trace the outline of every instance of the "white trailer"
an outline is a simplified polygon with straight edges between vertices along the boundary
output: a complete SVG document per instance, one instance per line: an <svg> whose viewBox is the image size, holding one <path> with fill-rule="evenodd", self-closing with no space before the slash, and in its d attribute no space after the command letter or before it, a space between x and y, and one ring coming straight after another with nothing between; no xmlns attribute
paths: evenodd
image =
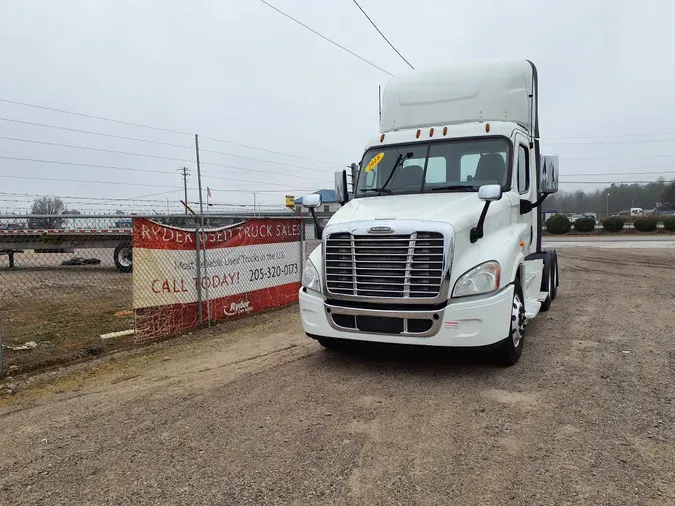
<svg viewBox="0 0 675 506"><path fill-rule="evenodd" d="M305 267L299 301L304 332L327 348L337 348L349 340L450 347L484 347L496 350L503 364L515 364L522 354L526 321L549 309L559 283L556 251L542 251L542 214L539 208L545 197L558 189L558 157L540 155L537 72L533 63L524 61L480 61L394 76L384 88L379 134L368 142L360 164L352 164L353 198L348 201L346 171L336 173L336 190L342 206L323 229L315 223L323 243L311 253ZM315 194L304 197L303 206L313 209L321 205L321 196Z"/></svg>

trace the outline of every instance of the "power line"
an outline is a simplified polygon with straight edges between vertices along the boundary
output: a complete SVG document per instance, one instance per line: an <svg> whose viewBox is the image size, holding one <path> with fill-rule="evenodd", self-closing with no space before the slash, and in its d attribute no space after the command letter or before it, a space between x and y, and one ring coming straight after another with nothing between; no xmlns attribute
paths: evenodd
<svg viewBox="0 0 675 506"><path fill-rule="evenodd" d="M631 159L666 158L675 157L675 154L657 154L655 155L633 155L627 156L623 155L615 156L606 156L584 157L567 157L569 156L560 157L568 160L589 160L612 159Z"/></svg>
<svg viewBox="0 0 675 506"><path fill-rule="evenodd" d="M124 167L104 165L79 163L63 161L14 157L0 156L0 159L19 161L23 161L39 163L45 163L61 165L100 168L114 170L136 171L143 172L152 172L166 174L174 174L174 172L157 170L145 169L130 167ZM323 179L314 178L303 176L297 176L274 172L223 165L218 166L253 172L259 172L268 175L277 175L290 178L296 178L315 181L324 182ZM217 177L207 172L206 176L216 179L222 179L227 180L228 178ZM259 181L253 181L255 184Z"/></svg>
<svg viewBox="0 0 675 506"><path fill-rule="evenodd" d="M193 150L194 146L189 146L163 142L140 138L123 136L99 132L71 128L62 126L24 121L11 118L0 117L1 121L11 122L21 124L40 127L87 134L132 141L147 143Z"/></svg>
<svg viewBox="0 0 675 506"><path fill-rule="evenodd" d="M357 0L353 0L353 2L363 14L380 35L387 43L397 54L410 68L414 70L414 68L410 62L401 54L387 38L377 26L374 22L360 5Z"/></svg>
<svg viewBox="0 0 675 506"><path fill-rule="evenodd" d="M172 186L164 185L122 182L98 181L74 179L54 178L27 176L4 175L0 174L0 178L20 179L31 180L39 180L63 182L88 183L95 184L108 184L141 187L170 188L180 191L182 189L176 189ZM247 193L251 194L256 193L281 193L286 191L290 191L294 189L298 191L315 191L315 189L311 189L287 187L287 190L255 190L255 192L251 190L225 189L214 188L211 190L216 191L243 193ZM188 188L191 190L196 190L196 188Z"/></svg>
<svg viewBox="0 0 675 506"><path fill-rule="evenodd" d="M556 137L549 137L539 140L543 141L550 140L582 139L594 139L617 138L644 137L655 136L675 136L675 132L667 132L663 133L650 133L628 134L609 135L591 136L578 136Z"/></svg>
<svg viewBox="0 0 675 506"><path fill-rule="evenodd" d="M21 159L17 160L62 164L73 166L79 166L103 168L110 170L163 174L175 175L175 173L170 171L123 167L122 167L88 164L82 164L67 162L58 162L43 160ZM206 176L211 179L257 184L264 183L261 181L250 180L231 177L227 177L208 175ZM287 185L283 183L268 182L263 182L269 185L287 187ZM0 159L13 159L15 158L0 156ZM282 174L278 174L288 177L293 177ZM323 181L317 179L317 181Z"/></svg>
<svg viewBox="0 0 675 506"><path fill-rule="evenodd" d="M639 184L662 183L657 180L645 180L623 181L562 181L561 179L560 183L563 184ZM665 184L665 180L663 183Z"/></svg>
<svg viewBox="0 0 675 506"><path fill-rule="evenodd" d="M628 172L606 173L599 173L577 174L565 174L564 177L575 177L598 176L612 176L635 175L662 175L675 174L675 171L649 171L645 172Z"/></svg>
<svg viewBox="0 0 675 506"><path fill-rule="evenodd" d="M200 152L210 153L239 158L256 161L259 161L289 167L315 171L318 169L311 167L299 166L297 165L280 162L241 155L200 148ZM204 164L204 162L201 163Z"/></svg>
<svg viewBox="0 0 675 506"><path fill-rule="evenodd" d="M189 146L134 137L130 137L78 129L60 126L19 120L8 118L0 117L0 120L10 122L27 125L73 132L119 139L124 140L147 143L157 145L193 150L195 146ZM258 161L277 164L297 168L303 168L311 170L316 170L311 167L305 167L258 158L211 150L204 149L200 149L200 151ZM331 165L341 166L345 164L336 164L319 160L312 160L321 163L325 163ZM289 154L267 150L262 150L287 156L295 156ZM254 147L234 143L230 143L237 145L255 149ZM228 141L219 141L223 143Z"/></svg>
<svg viewBox="0 0 675 506"><path fill-rule="evenodd" d="M0 98L0 102L10 103L16 105L41 109L65 114L111 122L131 126L166 132L183 135L192 135L192 134L185 132L148 125L119 120L93 115L81 113L60 109L32 104Z"/></svg>
<svg viewBox="0 0 675 506"><path fill-rule="evenodd" d="M76 149L125 155L130 156L135 156L174 161L186 163L193 163L193 160L162 156L143 153L139 153L105 149L51 142L0 136L0 140L5 140L17 142L21 142ZM316 171L313 168L300 166L267 160L254 158L215 151L210 151L213 153L259 161L305 170L309 170ZM202 165L209 165L255 172L261 172L267 174L275 174L268 171L225 165L216 163L202 162ZM299 177L287 174L275 173L287 177ZM300 176L306 179L306 177Z"/></svg>
<svg viewBox="0 0 675 506"><path fill-rule="evenodd" d="M390 76L394 75L359 55L320 33L293 17L267 2L266 0L259 0L264 4L282 15L305 28L321 38L334 45L346 52L352 55L371 66Z"/></svg>
<svg viewBox="0 0 675 506"><path fill-rule="evenodd" d="M156 202L165 206L166 202L164 199L144 199L148 197L180 192L181 190L172 190L133 197L121 198L99 197L89 197L79 196L59 195L59 198L68 201L80 201L74 205L81 206L90 206L133 207L139 205L157 207ZM55 194L36 193L2 192L0 191L0 201L13 202L31 202L36 197L47 197L58 196ZM215 203L211 202L209 206L220 206L253 207L249 204L241 204L224 202L220 203ZM283 205L257 204L256 207L284 207ZM21 200L5 198L6 196L17 197L24 197ZM138 200L135 203L128 202L132 200Z"/></svg>
<svg viewBox="0 0 675 506"><path fill-rule="evenodd" d="M183 162L191 162L194 160L181 159L156 155L147 154L104 149L85 146L80 146L67 144L57 143L27 139L8 137L0 136L0 139L10 141L30 143L53 146L101 152L134 156L148 157L151 158L167 160Z"/></svg>
<svg viewBox="0 0 675 506"><path fill-rule="evenodd" d="M109 201L114 202L145 199L147 197L151 197L160 195L164 195L177 192L182 190L177 189L154 193L131 197L121 198L99 197L69 196L61 196L61 198L72 200L78 200L76 199L86 200ZM57 196L55 194L33 193L5 192L0 192L0 195L7 195L29 197ZM157 200L147 199L143 202L166 202L163 200Z"/></svg>
<svg viewBox="0 0 675 506"><path fill-rule="evenodd" d="M34 104L4 99L0 98L0 102L45 110L82 117L137 127L183 135L193 136L190 133L142 124L119 120L105 117L86 114ZM26 122L5 118L0 119L7 121L12 121L37 126L41 126L51 128L57 128L96 135L102 135L124 139L172 146L193 149L193 147L160 142L143 139L119 136L88 131L35 123ZM266 149L251 145L243 144L211 137L203 137L205 138L214 141L266 152L333 165L342 165L283 152Z"/></svg>
<svg viewBox="0 0 675 506"><path fill-rule="evenodd" d="M615 144L619 143L624 144L647 144L669 142L675 142L675 139L633 139L635 140L627 139L616 139L614 140L601 140L585 142L574 141L570 142L564 141L558 141L542 140L543 143L562 145L598 145Z"/></svg>
<svg viewBox="0 0 675 506"><path fill-rule="evenodd" d="M192 163L193 160L168 157L143 153L138 153L81 146L18 138L0 136L1 140L30 143L45 145L78 149L124 155L146 157L150 158L183 162ZM589 160L612 159L631 159L654 158L666 158L675 157L675 154L662 154L658 155L606 156L584 157L562 157L568 160ZM259 159L238 155L215 151L201 150L208 152L265 162L305 170L316 170L311 168L267 160ZM247 168L235 167L209 162L202 162L202 165L207 165L231 168L237 168L241 170L257 172L262 172L266 174L272 174L271 172ZM294 177L287 174L278 174L287 177Z"/></svg>
<svg viewBox="0 0 675 506"><path fill-rule="evenodd" d="M347 164L341 164L302 156L274 150L267 149L245 144L233 142L206 136L201 136L200 134L200 139L204 139L223 143L246 148L285 156L290 157L316 162L329 165L342 166ZM208 150L200 149L203 151L208 152Z"/></svg>

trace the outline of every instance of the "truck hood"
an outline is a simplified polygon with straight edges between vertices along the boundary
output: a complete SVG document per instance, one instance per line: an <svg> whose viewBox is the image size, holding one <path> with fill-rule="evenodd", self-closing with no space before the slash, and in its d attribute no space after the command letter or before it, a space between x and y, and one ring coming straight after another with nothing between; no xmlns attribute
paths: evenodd
<svg viewBox="0 0 675 506"><path fill-rule="evenodd" d="M354 199L341 208L330 220L331 225L347 222L373 220L393 220L397 219L435 221L449 223L457 231L476 224L484 205L478 198L477 192L473 193L444 193L434 194L388 195ZM508 198L505 194L501 201L493 202L490 207L488 215L492 215L498 212L506 206Z"/></svg>

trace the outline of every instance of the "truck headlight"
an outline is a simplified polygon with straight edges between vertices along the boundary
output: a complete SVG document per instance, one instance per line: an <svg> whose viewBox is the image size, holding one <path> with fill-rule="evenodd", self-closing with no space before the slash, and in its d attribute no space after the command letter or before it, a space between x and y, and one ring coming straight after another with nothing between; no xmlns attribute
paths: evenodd
<svg viewBox="0 0 675 506"><path fill-rule="evenodd" d="M473 268L461 276L456 283L453 292L453 297L461 297L477 295L493 292L499 288L500 278L500 266L498 262L494 261L488 261Z"/></svg>
<svg viewBox="0 0 675 506"><path fill-rule="evenodd" d="M304 268L302 279L302 285L306 288L315 291L319 292L321 291L319 274L312 262L308 259Z"/></svg>

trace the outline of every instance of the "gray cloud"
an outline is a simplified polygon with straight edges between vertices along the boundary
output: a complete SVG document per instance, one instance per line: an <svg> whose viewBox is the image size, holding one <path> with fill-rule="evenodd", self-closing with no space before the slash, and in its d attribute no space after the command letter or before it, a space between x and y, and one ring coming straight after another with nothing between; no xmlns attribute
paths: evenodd
<svg viewBox="0 0 675 506"><path fill-rule="evenodd" d="M365 142L377 133L377 87L386 83L388 76L336 48L255 0L243 2L85 1L58 2L4 2L0 19L0 63L4 69L0 97L188 132L344 164L360 159ZM542 134L544 149L561 154L561 172L564 179L581 181L652 179L656 176L571 177L566 174L665 171L675 175L674 158L639 158L645 155L675 154L675 142L646 143L634 142L655 137L630 137L631 142L594 142L601 136L673 132L667 139L675 139L675 126L671 126L675 74L666 62L675 45L670 24L675 8L666 2L574 1L460 2L383 0L362 0L362 5L398 49L418 68L483 57L529 58L539 66ZM187 163L0 140L0 155L167 171L170 175L0 160L0 174L119 182L127 186L0 178L0 191L105 197L128 197L182 188L177 169ZM202 148L313 168L306 170L203 152L202 161L288 174L284 176L204 165L204 186L222 189L286 188L299 196L306 189L331 186L333 167L202 139ZM391 72L403 72L407 68L349 1L270 0L273 4ZM79 145L194 160L194 150L111 139L0 121L0 136ZM0 116L191 146L193 138L1 103ZM253 195L213 190L213 202L253 203ZM258 203L282 204L284 193L257 195ZM236 182L213 178L229 176L257 183ZM182 192L167 195L174 203ZM601 159L609 156L638 158Z"/></svg>

